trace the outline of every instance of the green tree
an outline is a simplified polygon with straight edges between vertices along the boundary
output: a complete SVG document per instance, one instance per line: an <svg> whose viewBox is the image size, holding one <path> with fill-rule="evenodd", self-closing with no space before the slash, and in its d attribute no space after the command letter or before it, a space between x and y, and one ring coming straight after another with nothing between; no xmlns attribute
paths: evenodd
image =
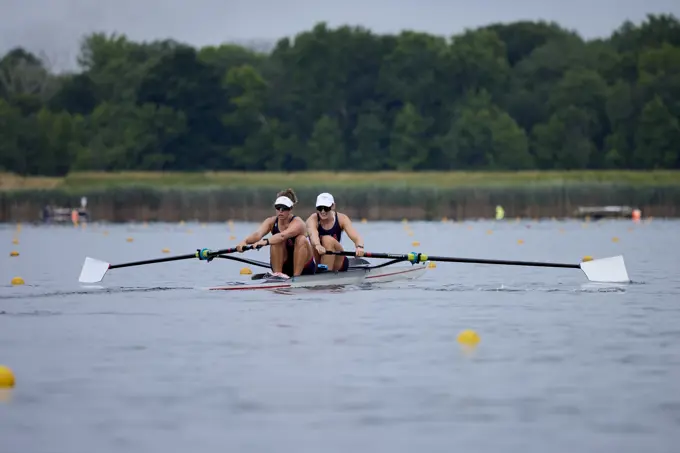
<svg viewBox="0 0 680 453"><path fill-rule="evenodd" d="M533 130L533 148L536 160L540 168L573 169L586 169L596 148L590 138L591 132L592 118L587 112L574 106L570 106L553 114L547 123L536 125Z"/></svg>
<svg viewBox="0 0 680 453"><path fill-rule="evenodd" d="M372 102L368 102L363 105L352 135L354 140L355 146L349 153L349 168L366 171L367 170L383 170L386 166L384 156L389 146L389 130L384 121L384 113L378 104Z"/></svg>
<svg viewBox="0 0 680 453"><path fill-rule="evenodd" d="M663 168L678 168L680 152L680 123L677 117L672 114L659 96L655 96L651 101L646 104L642 111L636 133L636 146L634 156L634 163L639 167L648 169Z"/></svg>
<svg viewBox="0 0 680 453"><path fill-rule="evenodd" d="M455 115L450 129L446 135L439 140L443 158L443 168L456 169L524 169L533 167L532 159L528 149L528 140L526 134L508 114L493 103L490 95L486 91L478 94L470 93Z"/></svg>
<svg viewBox="0 0 680 453"><path fill-rule="evenodd" d="M336 120L325 114L316 122L311 136L307 144L308 149L306 156L307 168L316 170L325 169L340 170L345 168L347 157L340 128Z"/></svg>
<svg viewBox="0 0 680 453"><path fill-rule="evenodd" d="M82 37L78 71L55 74L49 60L17 47L0 57L0 167L21 174L63 174L73 169L262 170L346 169L351 170L418 170L448 168L486 169L677 168L677 122L680 117L680 22L672 15L650 15L638 24L625 22L607 38L586 39L556 23L522 21L484 26L446 37L410 30L380 35L362 27L333 27L321 22L293 37L280 39L269 53L234 44L212 45L196 48L170 39L138 42L120 34L93 33Z"/></svg>
<svg viewBox="0 0 680 453"><path fill-rule="evenodd" d="M430 150L430 144L427 137L427 130L431 122L429 119L422 117L415 107L408 102L397 115L393 125L390 137L389 160L390 168L402 171L408 171L421 169L427 162Z"/></svg>

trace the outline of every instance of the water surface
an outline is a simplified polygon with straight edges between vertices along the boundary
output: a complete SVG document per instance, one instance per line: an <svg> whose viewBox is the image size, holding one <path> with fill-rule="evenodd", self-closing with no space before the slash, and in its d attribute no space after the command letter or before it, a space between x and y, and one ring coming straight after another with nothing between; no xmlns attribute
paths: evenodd
<svg viewBox="0 0 680 453"><path fill-rule="evenodd" d="M417 282L337 290L298 290L290 293L206 291L207 287L249 279L238 274L244 264L220 259L209 263L192 260L111 270L99 285L80 285L77 280L85 255L116 263L166 256L192 253L196 248L229 248L255 228L256 224L167 224L91 225L86 228L1 225L0 230L0 361L14 370L17 387L0 395L0 452L60 453L181 451L316 452L414 452L451 452L473 447L476 453L504 451L545 452L672 452L680 440L680 221L655 220L638 224L627 221L583 222L537 221L430 223L358 223L368 251L402 253L418 251L439 255L577 263L584 256L603 257L623 254L633 283L626 285L589 284L581 270L440 263ZM456 335L465 328L477 331L482 341L473 349L460 346ZM240 256L267 260L264 250ZM10 286L13 276L24 277L26 286ZM11 250L20 251L20 257L8 257Z"/></svg>

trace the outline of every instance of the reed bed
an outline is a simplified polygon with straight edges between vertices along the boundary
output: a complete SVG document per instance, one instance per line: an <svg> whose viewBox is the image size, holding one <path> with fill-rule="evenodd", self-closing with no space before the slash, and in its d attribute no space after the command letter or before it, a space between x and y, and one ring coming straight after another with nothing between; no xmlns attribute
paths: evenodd
<svg viewBox="0 0 680 453"><path fill-rule="evenodd" d="M421 186L402 184L389 186L378 184L360 186L351 184L293 184L289 182L275 186L199 186L195 187L169 186L129 186L88 188L75 191L70 188L13 190L0 191L0 222L21 221L38 221L41 208L48 204L65 207L79 207L81 195L88 198L87 207L93 220L116 222L197 220L207 222L233 220L258 221L273 213L272 204L277 191L292 186L296 191L300 201L296 209L301 216L313 212L316 195L323 191L332 191L339 210L355 218L365 218L369 220L396 220L407 219L438 220L444 217L456 220L494 218L496 204L504 207L506 217L539 218L553 217L562 218L572 217L579 206L623 205L641 209L645 216L680 217L680 183L652 185L614 182L586 183L574 181L558 183L549 181L524 184L462 185L451 187Z"/></svg>

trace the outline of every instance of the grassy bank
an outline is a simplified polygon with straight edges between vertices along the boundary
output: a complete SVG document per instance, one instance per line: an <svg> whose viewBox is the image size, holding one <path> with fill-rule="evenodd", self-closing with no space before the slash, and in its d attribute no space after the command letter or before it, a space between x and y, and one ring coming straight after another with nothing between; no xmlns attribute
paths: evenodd
<svg viewBox="0 0 680 453"><path fill-rule="evenodd" d="M554 186L604 183L609 184L640 186L680 186L680 171L631 171L614 170L610 171L536 171L514 172L370 172L366 173L352 172L305 172L293 173L271 172L213 172L191 173L153 172L85 172L73 173L61 178L43 177L21 177L12 174L0 173L0 191L42 189L73 192L102 189L134 187L169 188L221 188L254 187L280 189L290 187L297 188L341 188L345 187L422 188L489 187L514 187L532 185L545 185Z"/></svg>

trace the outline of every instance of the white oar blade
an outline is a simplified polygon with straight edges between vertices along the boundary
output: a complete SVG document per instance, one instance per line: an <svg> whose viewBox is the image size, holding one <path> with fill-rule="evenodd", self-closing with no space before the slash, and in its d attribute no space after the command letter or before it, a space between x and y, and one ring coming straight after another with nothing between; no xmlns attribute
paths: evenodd
<svg viewBox="0 0 680 453"><path fill-rule="evenodd" d="M590 281L608 283L629 283L630 281L625 265L623 256L617 256L581 262L580 267Z"/></svg>
<svg viewBox="0 0 680 453"><path fill-rule="evenodd" d="M79 282L84 283L93 283L100 282L109 268L109 263L103 261L88 257L86 257L85 261L80 274Z"/></svg>

